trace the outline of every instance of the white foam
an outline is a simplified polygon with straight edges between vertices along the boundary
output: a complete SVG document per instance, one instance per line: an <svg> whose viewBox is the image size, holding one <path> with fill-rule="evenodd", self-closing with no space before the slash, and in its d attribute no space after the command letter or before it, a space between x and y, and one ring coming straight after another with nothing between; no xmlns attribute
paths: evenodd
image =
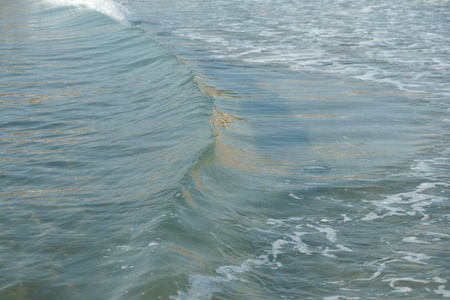
<svg viewBox="0 0 450 300"><path fill-rule="evenodd" d="M320 232L322 232L326 233L326 236L329 241L334 243L335 241L336 243L337 237L336 230L330 227L324 227L320 228L321 227L317 228Z"/></svg>
<svg viewBox="0 0 450 300"><path fill-rule="evenodd" d="M410 168L419 176L427 178L435 178L436 174L443 173L447 169L450 164L450 160L446 157L437 157L437 158L422 160L416 160L414 164ZM445 186L449 186L448 183L441 182L440 184ZM447 151L444 151L443 155L448 156Z"/></svg>
<svg viewBox="0 0 450 300"><path fill-rule="evenodd" d="M240 265L230 265L222 266L216 269L217 273L226 277L226 279L222 277L217 277L229 281L236 281L238 280L244 282L246 281L242 279L236 275L254 270L250 265L257 265L257 266L261 265L276 266L273 268L277 268L282 266L282 264L275 262L269 262L269 255L260 255L259 257L253 258L248 259Z"/></svg>
<svg viewBox="0 0 450 300"><path fill-rule="evenodd" d="M402 241L410 243L423 244L431 244L428 242L419 240L415 237L406 237L402 239Z"/></svg>
<svg viewBox="0 0 450 300"><path fill-rule="evenodd" d="M450 235L449 234L434 232L429 232L425 235L430 236L437 236L437 238L434 238L433 241L438 241L442 239L440 238L450 238Z"/></svg>
<svg viewBox="0 0 450 300"><path fill-rule="evenodd" d="M295 199L300 200L303 198L295 195L296 194L290 193L289 196Z"/></svg>
<svg viewBox="0 0 450 300"><path fill-rule="evenodd" d="M341 214L344 218L343 222L345 223L350 221L353 219L349 218L346 214Z"/></svg>
<svg viewBox="0 0 450 300"><path fill-rule="evenodd" d="M427 260L431 258L431 257L423 253L419 253L403 251L399 251L395 253L406 254L406 255L401 258L403 259L410 262L418 264L428 264L425 262L423 262L423 260Z"/></svg>
<svg viewBox="0 0 450 300"><path fill-rule="evenodd" d="M285 225L283 221L281 220L273 219L269 219L265 222L269 225L274 225L276 227L280 227L284 225Z"/></svg>
<svg viewBox="0 0 450 300"><path fill-rule="evenodd" d="M412 288L403 286L395 286L395 283L398 282L412 282L417 283L428 284L431 282L428 280L417 279L410 277L403 277L399 278L386 278L382 280L385 282L389 282L390 287L394 288L395 290L395 292L403 293L407 293L412 291Z"/></svg>
<svg viewBox="0 0 450 300"><path fill-rule="evenodd" d="M288 244L293 242L291 242L286 240L280 239L272 243L272 254L275 260L276 258L277 260L277 256L282 253L281 249L284 244Z"/></svg>
<svg viewBox="0 0 450 300"><path fill-rule="evenodd" d="M442 296L447 298L450 297L450 290L445 290L446 286L442 285L440 285L437 290L435 290L433 291L437 294L443 295Z"/></svg>
<svg viewBox="0 0 450 300"><path fill-rule="evenodd" d="M366 215L362 218L361 219L361 220L366 221L370 221L381 218L384 216L379 216L378 214L374 212L370 212L370 213Z"/></svg>
<svg viewBox="0 0 450 300"><path fill-rule="evenodd" d="M336 245L338 249L344 251L349 252L353 252L353 250L340 244L338 244Z"/></svg>
<svg viewBox="0 0 450 300"><path fill-rule="evenodd" d="M380 264L376 272L370 277L366 279L363 280L369 280L369 281L374 279L378 277L385 268L387 263L390 263L388 262L382 262L384 263Z"/></svg>
<svg viewBox="0 0 450 300"><path fill-rule="evenodd" d="M412 289L408 287L398 287L394 288L397 290L395 292L403 293L407 293L412 291Z"/></svg>
<svg viewBox="0 0 450 300"><path fill-rule="evenodd" d="M226 266L222 266L217 269L216 268L216 272L227 277L228 280L232 280L234 281L238 280L245 281L241 279L240 279L235 275L237 274L247 272L253 269L248 265L247 261L246 261L239 266L234 265Z"/></svg>
<svg viewBox="0 0 450 300"><path fill-rule="evenodd" d="M302 253L307 255L311 255L313 253L308 249L308 245L301 240L300 236L307 234L303 232L294 232L294 235L289 235L289 236L295 243L294 249L295 249Z"/></svg>
<svg viewBox="0 0 450 300"><path fill-rule="evenodd" d="M391 278L385 279L382 281L390 282L390 286L393 287L395 282L402 281L409 282L413 282L427 284L431 282L428 280L416 279L412 277L400 277L398 278Z"/></svg>
<svg viewBox="0 0 450 300"><path fill-rule="evenodd" d="M380 260L377 260L373 262L367 263L367 265L371 266L376 264L381 261L385 261L378 265L377 271L370 277L368 278L363 278L359 280L365 280L369 281L374 279L381 275L381 272L385 269L387 264L392 263L394 263L400 261L396 259L390 260L386 260L390 258L388 257L386 257Z"/></svg>
<svg viewBox="0 0 450 300"><path fill-rule="evenodd" d="M123 3L115 2L111 0L46 0L49 2L57 5L68 6L72 6L87 9L94 10L106 15L116 20L125 25L129 26L130 24L129 20L131 13L129 8L125 5Z"/></svg>
<svg viewBox="0 0 450 300"><path fill-rule="evenodd" d="M336 242L337 238L336 230L330 227L320 227L309 224L306 226L314 228L320 232L325 233L327 238L330 242Z"/></svg>
<svg viewBox="0 0 450 300"><path fill-rule="evenodd" d="M336 255L328 253L333 251L334 250L330 250L329 247L326 247L326 248L322 253L323 256L331 258L336 258Z"/></svg>
<svg viewBox="0 0 450 300"><path fill-rule="evenodd" d="M329 226L310 224L306 224L305 227L313 228L317 231L295 231L304 227L299 221L304 220L304 217L291 217L286 219L269 219L266 223L276 228L288 229L288 231L280 238L272 242L271 249L268 253L274 260L270 263L274 265L274 268L283 266L281 263L276 261L279 258L280 254L291 251L298 251L303 254L309 255L318 254L330 258L336 258L335 252L353 252L353 250L341 244L337 244L335 248L331 247L328 245L318 246L315 250L311 249L309 245L303 241L302 237L306 235L314 235L318 233L324 233L326 238L332 243L337 243L337 231L333 228ZM318 221L321 223L332 223L334 221L330 219L323 218ZM291 233L289 233L289 229L292 229ZM270 233L275 233L275 231L270 231Z"/></svg>
<svg viewBox="0 0 450 300"><path fill-rule="evenodd" d="M425 213L426 211L426 207L438 202L442 202L446 200L446 198L425 193L428 189L434 189L440 186L448 186L448 183L438 182L425 182L418 185L415 190L408 192L401 193L388 196L382 201L369 201L380 209L377 210L387 210L388 212L383 214L379 214L375 212L370 212L360 219L364 221L369 221L395 215L400 216L408 215L413 216L418 213L423 215L422 221L429 219L429 215ZM409 206L411 210L406 210L407 206Z"/></svg>
<svg viewBox="0 0 450 300"><path fill-rule="evenodd" d="M443 284L447 283L447 280L439 277L438 276L434 276L436 277L433 277L433 279L436 283L440 283Z"/></svg>
<svg viewBox="0 0 450 300"><path fill-rule="evenodd" d="M189 279L191 286L189 290L185 292L181 291L177 291L178 295L174 296L170 296L170 299L177 300L208 300L212 298L214 292L219 292L220 290L212 285L212 283L219 283L227 281L226 279L220 277L216 277L199 275L190 275Z"/></svg>

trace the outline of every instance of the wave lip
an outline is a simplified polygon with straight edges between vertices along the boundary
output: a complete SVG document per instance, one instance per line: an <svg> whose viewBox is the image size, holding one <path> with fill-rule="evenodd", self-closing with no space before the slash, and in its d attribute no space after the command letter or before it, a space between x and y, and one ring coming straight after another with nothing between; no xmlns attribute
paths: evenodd
<svg viewBox="0 0 450 300"><path fill-rule="evenodd" d="M87 9L94 10L110 17L114 19L127 26L131 26L130 19L132 15L132 12L129 7L124 4L120 2L115 2L111 0L45 0L48 2L52 3L56 5L67 6L73 6Z"/></svg>

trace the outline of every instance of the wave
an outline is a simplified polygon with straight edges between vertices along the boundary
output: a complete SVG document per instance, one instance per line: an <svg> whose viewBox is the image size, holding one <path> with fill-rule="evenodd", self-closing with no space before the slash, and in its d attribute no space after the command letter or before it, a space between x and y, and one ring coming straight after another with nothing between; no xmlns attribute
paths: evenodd
<svg viewBox="0 0 450 300"><path fill-rule="evenodd" d="M8 162L0 174L2 197L7 197L11 214L4 215L6 223L21 220L14 230L18 242L25 245L19 252L25 263L9 259L5 278L12 279L7 292L13 294L20 290L39 298L40 288L51 290L52 296L78 294L78 298L88 298L98 293L113 300L128 284L116 282L122 278L100 280L107 290L100 291L89 283L98 281L97 274L109 274L119 260L133 260L134 270L148 275L148 267L160 266L160 258L175 253L189 253L176 236L176 232L183 232L184 225L178 218L179 209L189 198L184 179L190 170L196 166L214 142L210 119L213 112L213 98L201 92L191 71L179 61L177 57L140 29L127 25L131 12L124 4L107 1L58 1L14 3L1 10L12 25L22 21L27 26L0 26L0 35L6 32L5 46L20 51L6 51L1 71L9 73L2 85L1 117L2 133L13 138L5 140L3 159ZM64 287L49 289L49 276L52 282L79 282L74 289ZM42 266L64 265L64 274L53 273L54 269ZM27 269L27 279L15 281L19 270ZM57 244L67 256L59 256L50 247ZM168 253L156 244L173 244ZM4 252L14 254L14 246L7 246ZM73 266L69 260L78 256L81 260ZM112 259L99 261L99 252ZM149 236L149 228L155 228L155 233ZM141 250L143 244L153 245ZM47 250L56 255L44 255ZM129 270L123 264L119 270ZM127 249L136 250L131 256ZM79 281L82 272L84 281Z"/></svg>
<svg viewBox="0 0 450 300"><path fill-rule="evenodd" d="M442 159L418 159L406 176L398 175L398 168L391 164L385 176L384 168L372 177L358 181L360 169L348 171L339 163L365 168L371 155L351 150L359 144L340 134L327 119L343 118L349 110L337 104L334 94L343 95L345 90L334 89L331 107L319 112L321 105L305 108L301 115L289 110L309 102L296 103L297 97L289 98L287 86L265 90L255 73L263 69L229 69L230 84L221 85L195 75L186 65L147 32L137 28L132 9L125 2L74 0L17 1L9 0L0 13L7 26L0 26L2 63L0 71L7 75L1 85L2 164L0 175L1 197L5 199L1 217L5 224L10 224L2 236L4 256L0 298L87 299L91 298L124 299L134 298L207 299L216 297L261 299L267 297L267 286L274 297L291 293L297 297L341 295L353 296L361 281L373 280L368 291L385 295L387 283L397 293L407 289L399 281L426 284L426 290L446 295L445 272L439 252L411 248L446 242L445 219L440 214L449 185L435 176L446 177L447 161ZM296 79L310 96L326 88L331 79L316 81ZM430 267L421 278L397 271L406 263ZM310 118L323 142L314 144L305 125ZM362 263L351 266L343 281L334 281L342 276L339 266L355 258ZM248 94L228 92L240 81L246 83ZM264 76L277 78L285 73L265 71ZM373 252L367 246L392 243ZM227 68L226 63L214 61L212 68ZM28 3L39 3L35 12L29 13ZM311 282L324 282L320 287L311 286ZM412 169L418 175L408 181ZM285 77L280 83L287 84L291 77ZM316 97L314 103L327 99Z"/></svg>
<svg viewBox="0 0 450 300"><path fill-rule="evenodd" d="M245 172L251 171L254 173L285 173L286 165L287 162L273 161L269 157L262 154L253 153L243 147L242 143L236 141L230 135L225 133L222 129L227 130L228 123L236 121L246 121L221 111L212 104L210 113L211 119L212 131L215 137L213 154L220 163L234 170L239 170ZM117 2L110 0L45 0L51 3L62 6L68 6L95 11L108 16L126 26L132 27L136 26L140 28L140 23L146 23L146 21L138 20L129 6L123 2ZM215 88L204 84L201 80L195 79L194 83L202 93L212 101L217 97L228 97ZM175 56L173 53L166 49L171 55ZM250 137L243 137L240 139L247 139ZM149 35L148 38L153 39ZM159 41L155 40L156 44Z"/></svg>
<svg viewBox="0 0 450 300"><path fill-rule="evenodd" d="M110 17L120 22L125 25L130 26L131 24L129 20L132 15L132 11L126 4L109 0L46 0L47 2L52 3L57 5L68 6L73 6L81 8L89 9L97 11Z"/></svg>

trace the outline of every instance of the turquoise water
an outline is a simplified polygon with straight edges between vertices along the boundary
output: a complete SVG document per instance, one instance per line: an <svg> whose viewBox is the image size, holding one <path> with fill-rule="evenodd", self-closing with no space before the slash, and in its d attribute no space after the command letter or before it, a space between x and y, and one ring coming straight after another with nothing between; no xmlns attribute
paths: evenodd
<svg viewBox="0 0 450 300"><path fill-rule="evenodd" d="M3 0L0 13L0 299L440 299L449 297L450 211L450 102L450 1L324 1L252 0L241 1L55 0Z"/></svg>

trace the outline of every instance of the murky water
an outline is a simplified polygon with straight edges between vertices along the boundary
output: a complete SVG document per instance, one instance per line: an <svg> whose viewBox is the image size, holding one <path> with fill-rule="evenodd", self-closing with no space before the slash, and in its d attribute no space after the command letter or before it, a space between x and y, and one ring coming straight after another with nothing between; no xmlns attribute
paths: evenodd
<svg viewBox="0 0 450 300"><path fill-rule="evenodd" d="M449 86L450 78L450 2L446 1L300 1L164 1L4 0L0 12L0 299L436 299L450 297L449 279L450 120Z"/></svg>

